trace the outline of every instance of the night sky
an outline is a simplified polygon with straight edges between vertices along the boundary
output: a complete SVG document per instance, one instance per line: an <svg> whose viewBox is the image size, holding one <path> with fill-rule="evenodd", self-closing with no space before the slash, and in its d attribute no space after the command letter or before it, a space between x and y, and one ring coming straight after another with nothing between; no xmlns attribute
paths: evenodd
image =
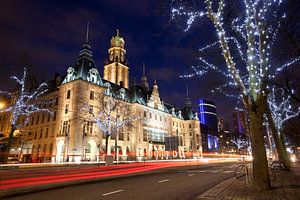
<svg viewBox="0 0 300 200"><path fill-rule="evenodd" d="M0 53L0 91L10 87L8 80L11 74L21 74L24 66L32 68L41 80L50 80L56 72L64 76L67 69L75 60L85 40L86 24L90 21L90 42L96 64L100 73L103 74L103 64L107 56L111 37L116 34L116 29L120 30L120 34L125 40L125 46L129 63L131 80L139 82L142 71L142 62L146 63L146 71L151 86L154 79L157 79L161 96L165 101L179 106L183 105L186 85L188 85L190 95L195 104L196 98L207 98L216 101L218 113L229 120L235 103L222 96L211 95L209 91L214 85L214 80L201 81L181 79L179 75L188 71L196 62L196 50L201 47L216 39L216 34L209 23L203 23L192 28L190 32L185 33L168 28L168 11L167 4L153 0L133 0L129 1L121 0L85 1L45 1L29 0L25 1L9 0L0 0L0 42L1 46Z"/></svg>

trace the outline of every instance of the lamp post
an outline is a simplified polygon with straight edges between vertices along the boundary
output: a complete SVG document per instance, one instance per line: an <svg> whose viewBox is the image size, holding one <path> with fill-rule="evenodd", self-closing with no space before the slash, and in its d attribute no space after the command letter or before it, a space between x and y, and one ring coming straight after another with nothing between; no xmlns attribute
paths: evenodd
<svg viewBox="0 0 300 200"><path fill-rule="evenodd" d="M5 102L0 102L0 110L4 109L6 106Z"/></svg>

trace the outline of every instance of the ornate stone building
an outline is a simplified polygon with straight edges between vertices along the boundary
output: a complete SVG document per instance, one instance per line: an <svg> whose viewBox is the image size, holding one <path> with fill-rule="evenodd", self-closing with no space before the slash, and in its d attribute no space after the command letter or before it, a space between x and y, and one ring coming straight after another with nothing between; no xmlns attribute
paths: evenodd
<svg viewBox="0 0 300 200"><path fill-rule="evenodd" d="M66 161L72 162L87 161L98 161L104 159L105 138L105 134L89 116L89 112L82 109L84 104L94 109L99 109L99 102L95 99L95 95L101 93L110 94L112 98L116 98L128 105L130 105L133 115L139 116L139 120L134 121L131 126L127 126L122 128L119 133L117 142L119 159L125 160L146 158L147 159L166 159L172 157L182 158L187 157L200 156L202 152L200 127L197 113L193 113L191 101L186 96L185 107L181 109L175 108L162 100L159 93L159 87L156 80L150 88L144 69L140 84L132 83L130 86L129 79L129 67L126 58L125 42L117 30L117 35L112 37L108 54L108 59L105 63L104 68L104 75L102 79L93 59L93 54L90 46L87 42L83 45L78 57L72 66L67 69L67 73L63 80L56 90L48 93L42 98L43 106L53 110L55 114L51 115L41 113L31 117L29 124L20 131L26 133L29 147L23 154L30 154L34 160L59 162ZM165 137L174 136L178 141L178 151L174 152L166 151ZM114 154L115 136L109 137L108 146L108 154ZM0 114L1 120L4 114ZM7 135L8 131L3 133Z"/></svg>

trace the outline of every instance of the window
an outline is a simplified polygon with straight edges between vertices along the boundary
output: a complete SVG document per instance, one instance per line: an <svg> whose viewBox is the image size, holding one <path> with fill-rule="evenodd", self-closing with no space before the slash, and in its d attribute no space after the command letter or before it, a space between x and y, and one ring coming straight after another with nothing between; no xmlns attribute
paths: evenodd
<svg viewBox="0 0 300 200"><path fill-rule="evenodd" d="M36 124L40 123L39 122L39 115L38 115L36 120Z"/></svg>
<svg viewBox="0 0 300 200"><path fill-rule="evenodd" d="M58 105L59 98L57 97L56 96L55 105Z"/></svg>
<svg viewBox="0 0 300 200"><path fill-rule="evenodd" d="M157 115L155 113L155 120L157 120Z"/></svg>
<svg viewBox="0 0 300 200"><path fill-rule="evenodd" d="M50 120L50 114L49 112L47 122L51 121Z"/></svg>
<svg viewBox="0 0 300 200"><path fill-rule="evenodd" d="M67 93L67 99L70 99L71 94L71 90L68 90Z"/></svg>
<svg viewBox="0 0 300 200"><path fill-rule="evenodd" d="M47 127L46 129L46 133L45 138L48 138L48 133L49 129Z"/></svg>
<svg viewBox="0 0 300 200"><path fill-rule="evenodd" d="M93 106L91 104L89 107L89 114L93 114Z"/></svg>
<svg viewBox="0 0 300 200"><path fill-rule="evenodd" d="M63 124L62 134L67 136L69 132L69 128L70 126L68 121L64 121Z"/></svg>
<svg viewBox="0 0 300 200"><path fill-rule="evenodd" d="M65 107L65 114L67 114L69 109L69 105L67 104Z"/></svg>
<svg viewBox="0 0 300 200"><path fill-rule="evenodd" d="M152 119L152 113L148 113L150 114L150 119Z"/></svg>
<svg viewBox="0 0 300 200"><path fill-rule="evenodd" d="M45 155L47 146L45 143L44 146L43 152Z"/></svg>
<svg viewBox="0 0 300 200"><path fill-rule="evenodd" d="M160 121L162 121L162 117L160 115Z"/></svg>
<svg viewBox="0 0 300 200"><path fill-rule="evenodd" d="M45 115L43 113L42 118L42 122L41 122L43 125L44 121Z"/></svg>
<svg viewBox="0 0 300 200"><path fill-rule="evenodd" d="M192 125L190 123L189 126L190 130L192 127Z"/></svg>
<svg viewBox="0 0 300 200"><path fill-rule="evenodd" d="M93 100L94 100L94 91L90 91L90 99Z"/></svg>
<svg viewBox="0 0 300 200"><path fill-rule="evenodd" d="M130 135L128 131L127 136L127 141L130 141Z"/></svg>
<svg viewBox="0 0 300 200"><path fill-rule="evenodd" d="M35 131L34 139L37 139L37 131Z"/></svg>
<svg viewBox="0 0 300 200"><path fill-rule="evenodd" d="M42 138L43 133L43 129L41 129L40 132L40 137L38 138Z"/></svg>
<svg viewBox="0 0 300 200"><path fill-rule="evenodd" d="M119 140L124 140L124 132L122 130L119 134Z"/></svg>
<svg viewBox="0 0 300 200"><path fill-rule="evenodd" d="M89 131L91 135L93 132L93 123L91 122L89 122Z"/></svg>
<svg viewBox="0 0 300 200"><path fill-rule="evenodd" d="M56 111L54 111L53 117L53 121L57 120L56 119Z"/></svg>
<svg viewBox="0 0 300 200"><path fill-rule="evenodd" d="M146 129L143 129L143 141L147 141L147 133Z"/></svg>
<svg viewBox="0 0 300 200"><path fill-rule="evenodd" d="M144 112L144 118L148 117L147 116L147 114L145 110Z"/></svg>
<svg viewBox="0 0 300 200"><path fill-rule="evenodd" d="M50 154L52 154L53 150L53 144L50 144L49 151Z"/></svg>

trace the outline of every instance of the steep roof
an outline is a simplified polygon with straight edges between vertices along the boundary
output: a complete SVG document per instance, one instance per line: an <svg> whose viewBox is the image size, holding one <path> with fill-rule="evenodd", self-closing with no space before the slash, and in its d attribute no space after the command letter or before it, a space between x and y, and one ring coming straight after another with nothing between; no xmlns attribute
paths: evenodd
<svg viewBox="0 0 300 200"><path fill-rule="evenodd" d="M67 74L64 80L63 80L62 84L75 80L79 79L94 83L98 85L102 85L103 83L94 61L92 57L93 56L90 45L86 43L83 45L78 57L72 66L68 67Z"/></svg>

